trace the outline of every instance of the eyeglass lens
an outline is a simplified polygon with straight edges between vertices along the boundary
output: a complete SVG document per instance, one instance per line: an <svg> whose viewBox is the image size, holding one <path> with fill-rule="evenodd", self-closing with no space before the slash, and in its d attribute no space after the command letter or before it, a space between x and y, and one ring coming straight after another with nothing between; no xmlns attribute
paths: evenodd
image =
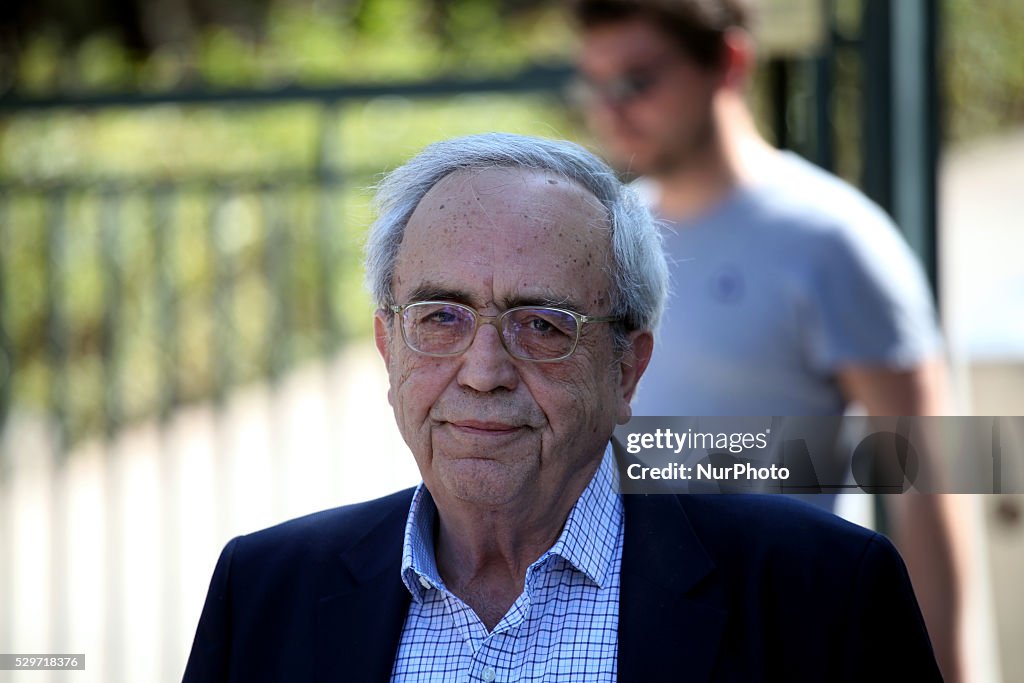
<svg viewBox="0 0 1024 683"><path fill-rule="evenodd" d="M572 94L578 105L587 107L602 98L613 104L625 104L636 98L644 95L651 90L658 80L657 75L651 71L644 70L626 74L601 84L583 78L574 84Z"/></svg>
<svg viewBox="0 0 1024 683"><path fill-rule="evenodd" d="M500 317L498 324L506 348L513 356L531 360L550 360L564 357L573 350L578 334L578 321L567 312L543 307L524 307L509 310ZM402 317L403 330L407 342L413 350L430 355L454 355L465 351L472 344L476 327L476 313L473 309L455 304L425 302L407 306Z"/></svg>

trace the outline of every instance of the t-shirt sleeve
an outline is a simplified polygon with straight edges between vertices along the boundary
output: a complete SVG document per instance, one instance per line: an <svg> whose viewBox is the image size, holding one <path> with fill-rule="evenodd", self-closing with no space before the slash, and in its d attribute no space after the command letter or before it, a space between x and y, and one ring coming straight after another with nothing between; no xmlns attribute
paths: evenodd
<svg viewBox="0 0 1024 683"><path fill-rule="evenodd" d="M921 265L891 223L864 211L867 220L821 234L806 293L809 320L807 341L811 363L820 371L833 372L843 365L881 366L902 369L913 367L941 351L942 344L932 297Z"/></svg>

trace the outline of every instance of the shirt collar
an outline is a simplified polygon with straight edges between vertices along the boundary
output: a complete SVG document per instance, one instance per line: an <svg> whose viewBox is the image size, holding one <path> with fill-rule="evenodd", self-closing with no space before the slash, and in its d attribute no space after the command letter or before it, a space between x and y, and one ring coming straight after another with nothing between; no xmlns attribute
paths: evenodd
<svg viewBox="0 0 1024 683"><path fill-rule="evenodd" d="M610 442L605 450L601 463L588 485L570 511L562 532L554 545L531 565L528 571L533 571L552 556L560 557L600 587L604 586L609 579L623 522L623 506L616 487L617 470ZM403 582L417 602L422 602L428 589L445 587L436 566L434 547L434 531L437 512L435 504L422 482L415 491L407 518L404 537L401 573Z"/></svg>
<svg viewBox="0 0 1024 683"><path fill-rule="evenodd" d="M422 603L426 591L432 587L444 587L436 566L433 537L434 522L437 514L436 507L425 485L421 482L415 491L406 522L403 547L403 557L401 569L402 580L416 601Z"/></svg>

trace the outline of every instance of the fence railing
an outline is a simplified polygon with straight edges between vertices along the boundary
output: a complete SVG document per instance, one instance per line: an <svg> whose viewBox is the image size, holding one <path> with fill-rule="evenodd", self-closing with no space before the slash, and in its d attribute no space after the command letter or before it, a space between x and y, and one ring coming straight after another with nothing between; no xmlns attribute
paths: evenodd
<svg viewBox="0 0 1024 683"><path fill-rule="evenodd" d="M249 108L306 102L320 108L314 168L256 169L250 174L209 174L147 180L88 179L49 181L0 180L0 240L0 353L5 360L0 378L0 420L10 411L11 401L45 408L57 426L59 451L88 433L116 431L124 421L155 413L166 417L180 402L210 397L221 399L234 383L279 376L294 360L335 352L347 334L337 300L339 272L358 269L358 240L347 239L342 204L381 169L346 165L338 138L338 119L345 106L385 95L394 98L442 98L469 93L541 93L558 97L570 71L564 68L533 69L506 79L443 80L427 83L242 91L20 99L0 98L0 114L152 107L160 105ZM122 369L135 380L131 388L121 382ZM67 386L77 378L86 388L79 392ZM193 321L203 321L206 329L194 329ZM83 279L92 289L80 290Z"/></svg>

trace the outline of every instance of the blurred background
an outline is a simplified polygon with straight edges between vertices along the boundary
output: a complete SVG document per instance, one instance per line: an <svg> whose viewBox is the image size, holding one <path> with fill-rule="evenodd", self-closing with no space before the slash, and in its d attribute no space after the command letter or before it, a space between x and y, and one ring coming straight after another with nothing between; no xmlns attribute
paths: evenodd
<svg viewBox="0 0 1024 683"><path fill-rule="evenodd" d="M85 652L86 672L0 672L0 681L159 681L180 679L216 556L230 537L315 510L374 497L419 480L386 404L386 379L370 338L371 305L362 285L361 246L371 215L369 189L382 173L438 138L494 130L572 139L593 147L568 97L575 38L558 4L531 0L7 0L0 9L0 653ZM751 94L763 128L774 140L858 184L896 218L937 289L961 414L1024 415L1024 30L1024 5L1018 0L763 0L762 65ZM956 496L968 595L967 659L973 681L1024 681L1024 501L1019 496Z"/></svg>

